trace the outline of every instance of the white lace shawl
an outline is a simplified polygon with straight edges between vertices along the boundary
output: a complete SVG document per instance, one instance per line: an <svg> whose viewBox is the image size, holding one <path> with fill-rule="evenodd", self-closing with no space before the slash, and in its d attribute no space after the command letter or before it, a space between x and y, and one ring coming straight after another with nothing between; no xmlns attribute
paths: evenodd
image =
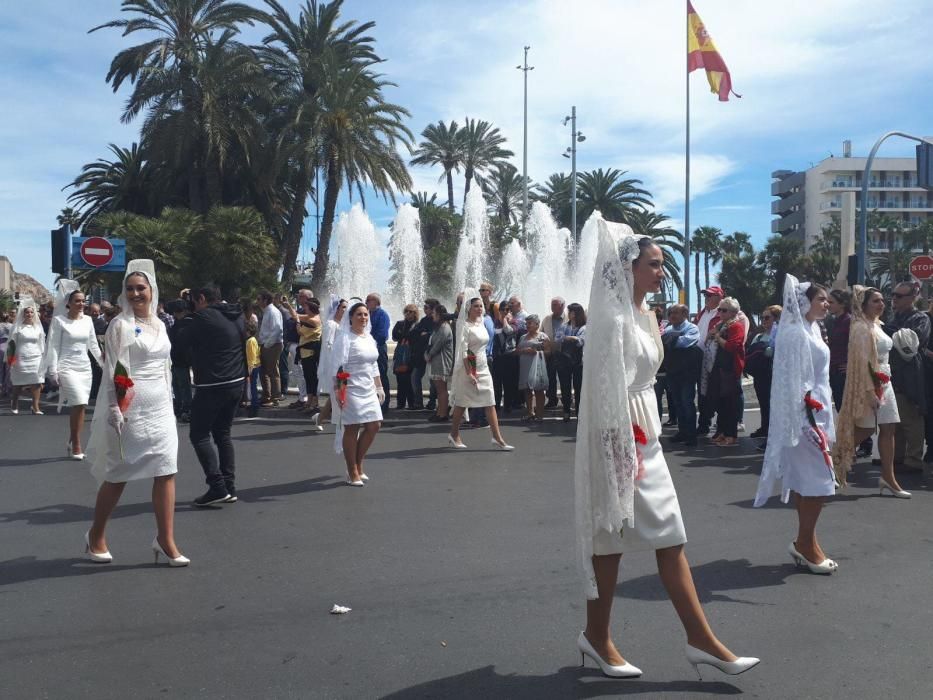
<svg viewBox="0 0 933 700"><path fill-rule="evenodd" d="M806 392L814 388L815 378L810 345L811 333L810 323L804 318L811 304L804 294L810 283L801 284L792 274L786 274L783 293L783 307L773 357L773 370L770 402L772 407L768 431L767 447L754 505L760 508L775 492L775 484L784 476L783 448L796 446L802 437L806 421L804 398ZM801 305L801 296L806 303Z"/></svg>
<svg viewBox="0 0 933 700"><path fill-rule="evenodd" d="M449 405L456 406L456 400L455 389L458 383L453 378L465 372L464 361L468 351L468 344L467 329L470 306L470 300L474 298L480 298L476 288L468 287L462 292L463 298L456 321L455 342L455 354L451 378L449 385L451 392L449 399Z"/></svg>
<svg viewBox="0 0 933 700"><path fill-rule="evenodd" d="M636 357L640 347L637 335L633 291L632 262L639 257L638 239L627 225L600 220L598 250L588 306L587 341L584 349L583 378L575 454L575 513L578 562L583 579L586 597L592 600L598 597L592 561L594 536L601 530L619 534L622 528L634 526L634 497L637 456L629 408L627 387L634 379Z"/></svg>
<svg viewBox="0 0 933 700"><path fill-rule="evenodd" d="M363 301L357 297L353 297L348 300L348 306L341 319L339 327L335 335L327 370L331 376L323 378L333 387L336 382L336 375L348 361L353 332L351 328L351 309L358 303ZM332 417L335 427L334 449L336 454L343 454L343 442L344 428L342 410L336 395L336 391L332 389ZM365 334L371 334L371 321L368 321L364 330Z"/></svg>

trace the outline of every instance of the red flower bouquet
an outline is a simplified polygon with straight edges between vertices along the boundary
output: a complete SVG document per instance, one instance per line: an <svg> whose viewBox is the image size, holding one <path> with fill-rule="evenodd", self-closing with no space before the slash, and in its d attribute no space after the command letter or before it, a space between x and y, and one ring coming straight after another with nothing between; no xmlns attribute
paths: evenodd
<svg viewBox="0 0 933 700"><path fill-rule="evenodd" d="M8 342L6 350L6 355L5 359L8 366L12 367L16 361L16 342L11 338Z"/></svg>
<svg viewBox="0 0 933 700"><path fill-rule="evenodd" d="M883 399L884 391L884 386L890 382L890 376L885 373L874 369L869 363L869 371L877 398L881 401Z"/></svg>
<svg viewBox="0 0 933 700"><path fill-rule="evenodd" d="M637 481L644 477L644 469L643 458L640 446L647 445L647 436L643 429L638 424L632 423L633 435L636 446L637 464L637 469L635 479Z"/></svg>
<svg viewBox="0 0 933 700"><path fill-rule="evenodd" d="M811 441L820 449L825 463L832 472L833 466L828 443L828 439L825 433L816 421L815 413L819 412L824 410L824 405L820 402L812 398L811 391L807 391L804 397L804 404L808 422L811 429L808 434Z"/></svg>
<svg viewBox="0 0 933 700"><path fill-rule="evenodd" d="M477 377L477 358L474 352L470 350L467 353L466 358L469 368L469 372L472 377Z"/></svg>
<svg viewBox="0 0 933 700"><path fill-rule="evenodd" d="M348 382L351 375L343 369L343 366L340 366L336 375L337 398L340 406L344 406L346 402L346 398Z"/></svg>
<svg viewBox="0 0 933 700"><path fill-rule="evenodd" d="M125 418L135 393L133 390L134 384L127 369L121 362L117 361L114 371L113 381L115 394L118 408ZM124 458L122 443L122 435L118 433L118 438L120 445L121 460Z"/></svg>

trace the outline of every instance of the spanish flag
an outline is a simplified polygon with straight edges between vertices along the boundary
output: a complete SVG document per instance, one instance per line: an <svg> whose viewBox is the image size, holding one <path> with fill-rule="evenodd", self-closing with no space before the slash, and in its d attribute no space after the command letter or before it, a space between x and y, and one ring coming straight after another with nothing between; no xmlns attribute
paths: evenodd
<svg viewBox="0 0 933 700"><path fill-rule="evenodd" d="M693 7L692 3L688 0L687 4L688 16L688 73L701 68L705 68L712 93L717 94L720 101L728 101L730 93L742 97L732 90L731 76L727 67L706 29L701 19Z"/></svg>

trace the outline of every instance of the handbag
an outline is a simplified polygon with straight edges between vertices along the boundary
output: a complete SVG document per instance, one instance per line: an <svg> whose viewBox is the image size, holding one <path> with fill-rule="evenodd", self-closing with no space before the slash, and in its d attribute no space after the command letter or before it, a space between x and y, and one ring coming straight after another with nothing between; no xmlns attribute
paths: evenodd
<svg viewBox="0 0 933 700"><path fill-rule="evenodd" d="M545 357L543 352L538 351L532 360L529 372L529 376L527 384L528 389L532 391L543 391L547 389L549 384Z"/></svg>
<svg viewBox="0 0 933 700"><path fill-rule="evenodd" d="M411 368L411 348L408 340L404 339L397 344L395 350L393 358L393 372L397 374L401 374L409 372Z"/></svg>

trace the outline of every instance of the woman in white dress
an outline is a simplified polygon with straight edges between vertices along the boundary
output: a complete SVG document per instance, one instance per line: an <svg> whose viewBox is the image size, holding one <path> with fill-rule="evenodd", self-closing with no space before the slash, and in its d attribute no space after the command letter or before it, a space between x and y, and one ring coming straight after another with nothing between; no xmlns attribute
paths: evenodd
<svg viewBox="0 0 933 700"><path fill-rule="evenodd" d="M337 420L337 434L335 440L335 452L344 455L348 474L347 485L361 487L370 480L363 470L364 459L380 428L383 417L381 407L386 399L377 364L378 350L375 341L369 332L369 314L365 303L357 302L351 306L338 332L330 362Z"/></svg>
<svg viewBox="0 0 933 700"><path fill-rule="evenodd" d="M890 378L889 354L893 347L893 342L882 330L880 319L885 307L883 296L878 289L856 285L853 289L852 308L845 388L837 422L837 441L833 451L833 459L839 483L845 484L847 472L851 469L855 446L878 431L878 445L882 466L882 473L878 484L881 495L886 491L896 498L910 498L911 494L900 487L894 472L894 446L896 427L900 420L896 400Z"/></svg>
<svg viewBox="0 0 933 700"><path fill-rule="evenodd" d="M52 382L59 385L59 412L63 403L69 404L70 434L67 448L69 456L76 460L82 460L85 456L82 451L81 434L92 385L92 368L88 353L92 355L98 366L102 366L103 361L92 320L84 314L85 295L72 280L61 279L59 283L59 291L47 342L46 359L47 375Z"/></svg>
<svg viewBox="0 0 933 700"><path fill-rule="evenodd" d="M39 317L37 306L31 297L23 297L7 345L5 360L8 364L12 388L11 409L12 414L18 414L18 404L20 395L24 390L30 392L32 399L31 411L35 415L42 415L39 401L44 372L43 361L45 350L45 333Z"/></svg>
<svg viewBox="0 0 933 700"><path fill-rule="evenodd" d="M95 407L87 455L91 463L91 472L99 483L93 523L86 535L86 551L93 562L112 562L105 535L106 525L128 481L153 478L152 498L158 532L151 545L156 561L163 555L171 566L186 566L190 561L178 551L174 537L175 477L177 470L178 439L171 394L170 345L165 326L157 316L158 290L152 260L131 260L128 265L119 304L122 310L109 325L105 338L105 363L100 391ZM126 375L130 382L114 379L119 375ZM117 383L127 386L124 397Z"/></svg>
<svg viewBox="0 0 933 700"><path fill-rule="evenodd" d="M585 630L578 635L577 649L597 663L605 675L613 677L638 677L642 671L624 659L611 640L610 621L621 553L654 548L660 576L687 635L687 662L713 666L728 674L739 674L760 662L754 657L737 657L714 636L699 601L683 547L686 537L677 497L658 437L661 433L653 385L663 351L657 323L644 302L646 294L658 292L665 277L662 251L648 238L637 238L626 225L600 221L598 252L590 299L575 460L575 505L578 560L587 600Z"/></svg>
<svg viewBox="0 0 933 700"><path fill-rule="evenodd" d="M493 383L487 360L487 349L490 338L483 320L485 309L481 298L468 289L464 296L469 299L468 304L463 306L457 323L457 344L452 376L452 401L454 406L448 438L451 447L462 449L467 448L460 438L459 429L467 408L484 409L492 437L492 443L502 450L509 451L515 449L506 443L501 433L497 418Z"/></svg>
<svg viewBox="0 0 933 700"><path fill-rule="evenodd" d="M785 278L781 320L774 353L771 396L772 411L768 428L768 443L755 501L755 507L763 506L779 487L781 499L786 504L792 492L798 517L797 539L789 545L788 550L795 563L817 574L829 575L836 571L837 563L826 556L816 538L815 527L826 498L835 494L835 482L830 450L835 437L831 389L829 381L829 349L825 342L818 322L826 317L828 309L828 292L822 285L800 282L788 273Z"/></svg>
<svg viewBox="0 0 933 700"><path fill-rule="evenodd" d="M331 395L331 383L327 378L335 376L337 370L331 368L331 361L336 336L347 307L347 301L332 295L330 308L327 313L322 333L321 351L319 359L318 374L322 379L319 383L318 392L318 399L323 402L319 412L314 414L311 420L313 428L317 431L323 431L323 424L331 420L333 411L333 401Z"/></svg>

